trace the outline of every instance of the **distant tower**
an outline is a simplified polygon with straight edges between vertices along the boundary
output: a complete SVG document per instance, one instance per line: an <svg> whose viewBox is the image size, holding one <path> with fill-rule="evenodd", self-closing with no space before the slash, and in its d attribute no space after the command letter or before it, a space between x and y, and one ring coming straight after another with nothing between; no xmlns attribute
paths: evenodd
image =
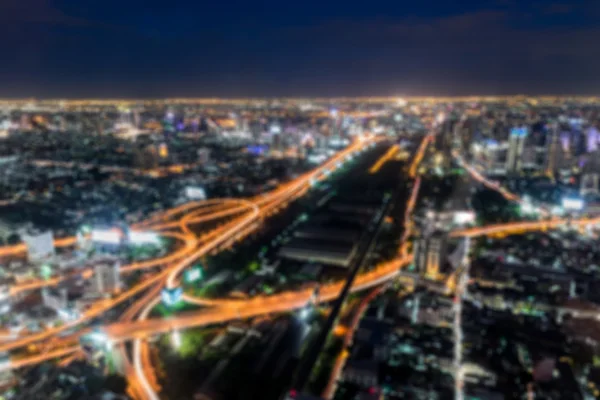
<svg viewBox="0 0 600 400"><path fill-rule="evenodd" d="M428 242L426 237L418 237L414 242L414 252L413 250L414 258L414 263L417 274L424 274L426 270L427 256L427 246Z"/></svg>
<svg viewBox="0 0 600 400"><path fill-rule="evenodd" d="M571 280L570 282L569 291L569 297L571 298L575 298L576 296L576 284L575 280Z"/></svg>
<svg viewBox="0 0 600 400"><path fill-rule="evenodd" d="M446 242L444 233L439 232L432 235L429 240L427 251L427 255L426 276L433 278L436 278L439 274L442 261L445 254Z"/></svg>
<svg viewBox="0 0 600 400"><path fill-rule="evenodd" d="M437 278L440 272L441 265L445 257L446 247L446 235L442 232L435 232L429 236L420 238L415 242L414 259L417 274L431 278Z"/></svg>
<svg viewBox="0 0 600 400"><path fill-rule="evenodd" d="M507 173L516 173L520 172L522 165L522 157L526 136L527 138L527 128L523 127L519 128L512 128L509 139L509 146L507 158L507 162L506 167Z"/></svg>
<svg viewBox="0 0 600 400"><path fill-rule="evenodd" d="M133 121L134 127L139 129L140 127L140 120L139 109L138 111L137 109L133 111Z"/></svg>
<svg viewBox="0 0 600 400"><path fill-rule="evenodd" d="M167 144L165 143L161 143L158 148L158 153L160 157L160 158L164 158L168 157L169 153Z"/></svg>
<svg viewBox="0 0 600 400"><path fill-rule="evenodd" d="M417 324L418 322L419 313L420 307L420 294L417 294L414 301L412 310L411 319L411 324Z"/></svg>
<svg viewBox="0 0 600 400"><path fill-rule="evenodd" d="M556 122L552 127L551 138L549 143L549 147L547 152L547 156L546 175L550 176L554 176L554 172L557 166L557 154L559 150L559 142L558 125Z"/></svg>

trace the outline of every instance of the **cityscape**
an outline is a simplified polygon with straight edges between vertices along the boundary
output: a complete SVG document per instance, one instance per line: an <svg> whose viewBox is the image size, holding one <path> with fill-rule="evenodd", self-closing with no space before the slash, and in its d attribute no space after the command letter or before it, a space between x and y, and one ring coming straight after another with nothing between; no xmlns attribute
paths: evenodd
<svg viewBox="0 0 600 400"><path fill-rule="evenodd" d="M0 400L600 400L600 77L600 0L361 1L343 0L289 2L122 0L0 0L0 32L3 42L0 66Z"/></svg>
<svg viewBox="0 0 600 400"><path fill-rule="evenodd" d="M120 100L0 100L0 399L150 399L241 400L522 399L579 400L600 398L600 295L593 289L600 284L600 99L592 97L473 96L467 97L384 97Z"/></svg>

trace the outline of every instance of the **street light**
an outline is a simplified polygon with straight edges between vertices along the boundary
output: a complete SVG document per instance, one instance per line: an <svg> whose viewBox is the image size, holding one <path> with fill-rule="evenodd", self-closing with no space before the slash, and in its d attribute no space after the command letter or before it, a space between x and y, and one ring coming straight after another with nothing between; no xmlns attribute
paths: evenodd
<svg viewBox="0 0 600 400"><path fill-rule="evenodd" d="M303 321L307 320L310 315L310 311L309 307L303 307L299 312L299 318Z"/></svg>
<svg viewBox="0 0 600 400"><path fill-rule="evenodd" d="M171 341L173 348L178 349L180 348L182 343L181 336L179 330L174 330L172 333L171 337Z"/></svg>

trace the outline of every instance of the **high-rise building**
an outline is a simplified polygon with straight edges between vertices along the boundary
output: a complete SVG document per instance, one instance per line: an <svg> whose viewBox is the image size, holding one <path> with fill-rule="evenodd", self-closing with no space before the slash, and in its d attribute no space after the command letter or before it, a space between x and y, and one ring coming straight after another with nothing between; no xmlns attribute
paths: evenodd
<svg viewBox="0 0 600 400"><path fill-rule="evenodd" d="M28 259L33 262L46 260L55 254L53 234L50 230L42 233L28 233L24 232L20 235L22 240L26 244Z"/></svg>
<svg viewBox="0 0 600 400"><path fill-rule="evenodd" d="M113 260L107 260L107 261L98 263L94 266L93 287L96 292L101 293L112 293L118 291L120 287L120 276L119 272L120 266L120 262Z"/></svg>
<svg viewBox="0 0 600 400"><path fill-rule="evenodd" d="M199 163L204 164L210 162L210 154L211 152L209 148L202 147L197 150L198 160Z"/></svg>
<svg viewBox="0 0 600 400"><path fill-rule="evenodd" d="M444 258L446 249L446 239L444 234L440 232L433 234L429 239L427 253L426 276L436 278L440 272L440 268Z"/></svg>
<svg viewBox="0 0 600 400"><path fill-rule="evenodd" d="M582 175L581 182L580 193L583 197L588 194L599 194L600 173L586 173Z"/></svg>
<svg viewBox="0 0 600 400"><path fill-rule="evenodd" d="M52 289L46 288L42 289L42 298L43 304L47 307L52 309L56 311L66 310L68 306L68 289L63 287L57 289Z"/></svg>
<svg viewBox="0 0 600 400"><path fill-rule="evenodd" d="M413 246L414 262L415 268L417 273L422 274L426 270L427 256L427 237L419 237L414 241Z"/></svg>
<svg viewBox="0 0 600 400"><path fill-rule="evenodd" d="M595 127L590 127L586 132L586 152L589 153L596 151L600 142L600 134L597 128Z"/></svg>
<svg viewBox="0 0 600 400"><path fill-rule="evenodd" d="M509 146L508 150L507 159L506 169L507 173L517 173L521 171L522 165L522 159L523 151L527 134L527 128L523 127L513 128L510 133L509 140Z"/></svg>
<svg viewBox="0 0 600 400"><path fill-rule="evenodd" d="M415 259L414 260L417 273L431 278L435 278L439 275L441 267L446 255L447 244L446 241L446 233L439 231L437 231L428 236L419 238L415 241L414 248Z"/></svg>
<svg viewBox="0 0 600 400"><path fill-rule="evenodd" d="M556 159L561 146L559 142L558 128L558 124L554 124L551 129L550 134L550 140L547 141L548 145L548 149L546 161L546 175L554 175L554 171L557 165Z"/></svg>

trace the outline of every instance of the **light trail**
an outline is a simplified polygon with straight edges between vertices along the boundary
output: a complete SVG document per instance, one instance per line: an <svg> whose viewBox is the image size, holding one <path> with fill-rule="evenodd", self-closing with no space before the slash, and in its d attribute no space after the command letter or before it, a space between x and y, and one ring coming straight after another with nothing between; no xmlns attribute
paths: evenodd
<svg viewBox="0 0 600 400"><path fill-rule="evenodd" d="M416 154L411 165L409 169L409 177L414 179L416 176L417 169L423 158L428 145L433 139L435 135L432 133L428 133L421 142Z"/></svg>
<svg viewBox="0 0 600 400"><path fill-rule="evenodd" d="M267 314L288 311L298 308L303 307L312 295L312 290L296 292L290 292L268 297L260 296L241 302L220 302L216 300L212 303L215 307L197 312L183 314L179 317L169 320L151 319L127 323L117 323L106 326L106 331L118 342L135 338L143 338L160 333L166 333L175 329L184 329L189 327L220 323ZM400 268L408 264L411 260L410 255L379 266L372 270L359 275L353 287L353 291L361 290L381 284L396 276ZM261 203L273 211L285 200L297 193L302 193L307 190L307 181L284 185L273 193L275 200L266 196L262 197ZM473 237L502 232L502 229L515 229L514 224L505 224L504 227L498 225L490 228L476 228L459 232L455 235ZM318 300L326 302L336 297L341 287L341 283L332 283L323 287ZM525 223L528 229L537 229L548 226L548 222ZM212 243L217 245L227 240L221 233ZM136 375L144 375L141 360L136 371ZM310 179L318 175L321 171L305 175L304 179ZM574 223L594 223L600 220L589 220L583 221L570 221ZM167 275L161 275L150 283L154 283ZM10 348L20 347L9 341ZM238 228L232 227L232 232L238 232ZM141 352L141 341L137 349ZM32 358L32 363L40 361ZM518 229L524 229L522 224ZM11 364L8 368L15 367Z"/></svg>
<svg viewBox="0 0 600 400"><path fill-rule="evenodd" d="M335 393L337 381L341 373L348 355L348 351L347 349L351 344L355 332L364 313L369 305L377 296L383 292L384 288L385 287L381 286L373 290L368 296L363 299L356 312L352 320L350 328L345 331L343 342L342 349L335 361L330 374L330 378L326 387L322 392L321 397L326 400L330 400Z"/></svg>
<svg viewBox="0 0 600 400"><path fill-rule="evenodd" d="M58 327L51 328L39 333L29 335L10 341L0 343L0 352L14 349L42 340L59 333L67 329L76 327L81 324L89 320L99 316L108 310L140 293L169 276L172 269L182 270L183 268L203 254L222 243L241 226L247 223L248 218L241 217L241 221L235 220L226 225L213 235L214 237L205 244L182 260L177 262L172 268L164 270L142 281L128 290L117 295L116 297L97 302L89 309L84 312L80 318L74 321L68 322ZM209 305L214 303L207 299L204 304Z"/></svg>
<svg viewBox="0 0 600 400"><path fill-rule="evenodd" d="M148 356L148 351L149 351L147 343L141 339L135 339L133 346L133 356L135 376L144 393L145 398L152 400L160 400L156 392L157 382L155 375ZM159 302L159 298L157 297L147 304L138 320L141 321L145 321L151 311Z"/></svg>
<svg viewBox="0 0 600 400"><path fill-rule="evenodd" d="M386 153L379 158L372 166L369 170L370 175L371 174L376 174L380 170L382 166L394 157L399 150L399 146L396 144L392 146L391 146Z"/></svg>
<svg viewBox="0 0 600 400"><path fill-rule="evenodd" d="M490 236L496 234L505 235L514 234L518 234L535 231L541 231L555 229L563 225L569 225L575 227L600 224L600 217L588 217L590 218L572 219L555 219L543 221L521 222L516 222L464 229L452 232L450 237L469 237Z"/></svg>
<svg viewBox="0 0 600 400"><path fill-rule="evenodd" d="M469 260L470 244L470 237L465 237L465 250L461 264L457 272L458 278L458 284L454 299L454 319L453 323L454 343L454 360L453 360L455 375L455 400L464 400L464 377L462 360L463 358L463 344L462 315L462 311L463 299L466 295L467 285L469 278L470 258Z"/></svg>
<svg viewBox="0 0 600 400"><path fill-rule="evenodd" d="M171 254L161 258L134 263L122 266L119 270L123 273L144 269L151 268L177 260L192 251L195 245L193 237L187 236L174 232L164 232L163 236L182 241L184 245L181 249ZM46 287L58 285L65 280L74 276L68 275L53 277L46 280L39 279L28 281L11 286L9 290L9 295L13 296L26 291L37 290ZM89 268L79 272L83 278L88 279L93 275L93 269Z"/></svg>
<svg viewBox="0 0 600 400"><path fill-rule="evenodd" d="M210 236L214 238L194 252L175 264L172 268L167 269L151 277L113 299L106 301L91 308L79 319L56 328L49 329L45 331L0 344L0 351L9 351L48 338L65 330L79 325L90 319L98 316L118 304L136 295L166 278L173 285L178 274L199 257L222 244L260 218L255 207L250 215L239 217L231 223L213 232ZM274 212L285 205L298 196L302 195L310 188L311 180L326 176L329 169L334 168L336 164L354 152L360 149L368 143L355 143L337 154L316 170L306 173L292 182L282 185L267 195L260 196L254 206L263 206L265 213ZM202 302L207 305L232 306L227 302L210 301L203 299ZM33 364L41 361L42 356L30 359ZM9 363L5 368L13 368L17 365L21 366L24 363L16 364ZM139 350L141 345L133 346Z"/></svg>
<svg viewBox="0 0 600 400"><path fill-rule="evenodd" d="M304 306L312 295L312 290L308 289L300 292L288 292L270 296L258 296L248 300L237 303L230 303L222 307L214 307L210 309L192 313L168 321L158 320L149 320L135 327L131 324L125 325L114 324L108 327L115 337L125 336L125 338L140 337L166 332L173 329L183 329L190 327L225 322L236 319L243 319L265 314L281 312L293 310ZM407 256L381 265L359 275L352 290L357 291L372 287L391 279L397 275L400 268L406 265L411 261L411 257ZM513 231L513 224L496 225L492 229L478 228L478 231L468 230L463 231L458 237L467 237L471 238L501 232L503 228L509 231ZM325 302L335 298L341 288L341 281L321 286L319 300ZM546 227L547 222L532 222L527 224L528 229L532 231ZM600 223L600 217L594 220L586 219L570 222L578 224L586 224L591 222Z"/></svg>
<svg viewBox="0 0 600 400"><path fill-rule="evenodd" d="M119 269L123 273L131 272L138 270L152 268L176 261L192 252L196 244L196 239L192 232L185 226L184 235L176 232L162 232L161 236L179 240L185 243L183 248L175 252L161 258L138 262L123 266ZM220 207L226 207L237 204L238 206L227 210L223 210L219 212L214 212L210 215L202 215L208 212L206 209L201 209L190 214L186 219L187 224L197 224L231 216L246 211L249 206L247 201L235 199L224 199L225 204ZM12 285L9 289L9 295L13 296L26 291L37 290L46 287L55 286L71 276L66 275L51 278L46 280L38 279ZM74 245L74 238L56 239L55 244L60 247ZM0 248L0 252L7 251L26 250L25 245L19 244L20 245ZM93 274L93 270L89 269L80 272L85 279L89 279ZM164 224L156 228L165 229L173 226L177 227L181 227L181 222L171 224ZM210 203L217 203L216 200Z"/></svg>
<svg viewBox="0 0 600 400"><path fill-rule="evenodd" d="M128 382L128 392L134 399L143 400L145 397L145 390L142 384L138 381L136 372L128 357L125 346L122 342L117 347L115 351L119 351L122 371ZM162 285L158 284L146 294L145 294L143 298L133 304L120 319L120 321L129 322L135 319L137 315L141 313L149 302L150 302L159 295Z"/></svg>

